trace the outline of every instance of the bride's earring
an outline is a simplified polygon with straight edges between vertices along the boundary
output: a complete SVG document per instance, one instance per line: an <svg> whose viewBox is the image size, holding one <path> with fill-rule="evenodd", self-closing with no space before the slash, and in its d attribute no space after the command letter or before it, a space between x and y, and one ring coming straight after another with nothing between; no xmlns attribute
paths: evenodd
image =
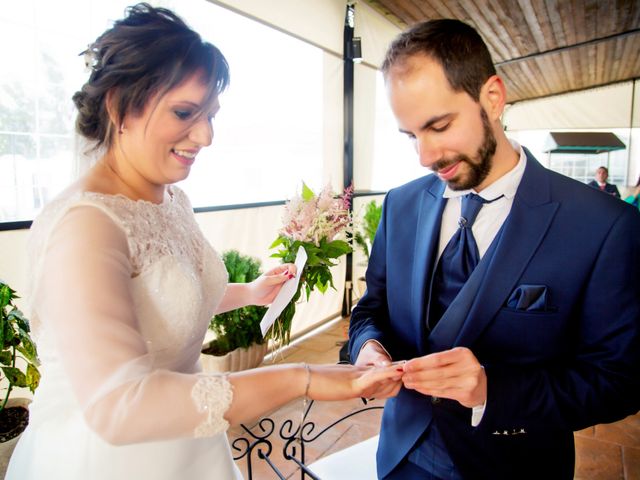
<svg viewBox="0 0 640 480"><path fill-rule="evenodd" d="M124 126L125 125L121 124L118 131L119 134L122 134L124 130Z"/></svg>

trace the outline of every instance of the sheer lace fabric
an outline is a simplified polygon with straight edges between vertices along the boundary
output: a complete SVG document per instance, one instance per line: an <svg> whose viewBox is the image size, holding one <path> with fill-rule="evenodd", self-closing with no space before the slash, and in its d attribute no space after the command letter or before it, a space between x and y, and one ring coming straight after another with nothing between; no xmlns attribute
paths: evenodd
<svg viewBox="0 0 640 480"><path fill-rule="evenodd" d="M219 432L220 426L220 419L231 403L232 397L231 390L223 384L228 384L228 380L224 377L202 376L196 383L192 392L193 399L198 407L198 411L207 414L207 420L203 422L195 429L195 437L205 437L213 435ZM226 430L229 424L224 424Z"/></svg>
<svg viewBox="0 0 640 480"><path fill-rule="evenodd" d="M95 464L109 471L112 479L119 461L128 472L144 459L141 449L156 462L157 473L142 478L165 478L175 465L199 464L194 457L196 437L209 436L213 441L207 467L214 459L222 478L235 478L238 474L229 453L224 432L229 426L223 416L232 401L232 388L226 377L199 374L199 354L209 319L226 290L227 274L222 262L201 234L186 196L178 188L170 188L168 197L161 205L114 196L83 192L68 193L48 206L32 226L30 252L34 269L30 316L42 363L42 381L32 404L30 425L19 445L7 478L32 478L23 473L34 469L25 465L34 458L26 458L20 466L20 449L25 453L57 429L60 439L75 430L76 436L68 440L84 449L87 442L100 446L103 457L94 457L80 474L93 476ZM165 440L172 444L171 453L159 458L153 447ZM62 474L77 478L69 470Z"/></svg>

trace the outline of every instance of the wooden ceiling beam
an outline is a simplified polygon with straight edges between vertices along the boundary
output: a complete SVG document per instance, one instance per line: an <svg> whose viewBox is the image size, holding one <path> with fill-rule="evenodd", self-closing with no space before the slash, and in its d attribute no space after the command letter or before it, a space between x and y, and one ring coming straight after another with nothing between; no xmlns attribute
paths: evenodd
<svg viewBox="0 0 640 480"><path fill-rule="evenodd" d="M578 43L555 48L548 50L525 55L520 57L512 58L496 63L496 66L502 66L514 63L516 63L532 59L538 57L554 53L570 51L578 48L609 41L616 40L640 33L640 28L634 28L634 29L609 35L604 37L596 38Z"/></svg>
<svg viewBox="0 0 640 480"><path fill-rule="evenodd" d="M507 87L509 101L514 102L580 90L640 77L640 0L364 0L402 28L420 21L437 18L456 18L475 27L483 38Z"/></svg>

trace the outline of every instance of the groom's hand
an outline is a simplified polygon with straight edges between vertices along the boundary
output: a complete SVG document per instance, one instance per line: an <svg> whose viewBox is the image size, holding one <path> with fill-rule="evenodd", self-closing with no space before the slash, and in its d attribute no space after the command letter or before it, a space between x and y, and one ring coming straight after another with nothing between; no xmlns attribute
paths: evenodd
<svg viewBox="0 0 640 480"><path fill-rule="evenodd" d="M409 360L404 366L405 375L403 377L404 388L413 389L425 395L456 400L464 406L470 408L485 404L487 392L487 378L483 368L471 350L463 347L457 347L453 349L416 358Z"/></svg>
<svg viewBox="0 0 640 480"><path fill-rule="evenodd" d="M355 365L358 366L372 366L381 367L391 365L391 358L382 346L376 341L370 340L364 344L359 353ZM367 392L367 397L378 398L384 398L393 397L397 395L402 385L402 380L396 380L388 379L377 383L372 389Z"/></svg>

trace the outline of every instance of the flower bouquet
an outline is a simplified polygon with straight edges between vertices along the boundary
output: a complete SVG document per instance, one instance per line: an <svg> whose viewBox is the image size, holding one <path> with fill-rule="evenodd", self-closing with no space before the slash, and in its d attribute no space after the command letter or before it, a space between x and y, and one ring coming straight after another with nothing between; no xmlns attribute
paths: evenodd
<svg viewBox="0 0 640 480"><path fill-rule="evenodd" d="M335 196L328 184L318 196L303 182L301 195L295 197L287 202L283 219L283 226L278 237L269 248L273 249L277 247L278 251L270 256L281 259L283 263L294 263L299 247L303 247L308 257L302 273L298 287L292 299L275 321L269 334L270 338L284 345L289 344L292 319L295 313L295 306L304 288L308 300L312 291L316 289L323 293L330 287L335 288L330 267L337 265L338 258L352 251L352 247L346 239L352 220L351 213L349 208L353 191L352 187L346 188L342 195Z"/></svg>

